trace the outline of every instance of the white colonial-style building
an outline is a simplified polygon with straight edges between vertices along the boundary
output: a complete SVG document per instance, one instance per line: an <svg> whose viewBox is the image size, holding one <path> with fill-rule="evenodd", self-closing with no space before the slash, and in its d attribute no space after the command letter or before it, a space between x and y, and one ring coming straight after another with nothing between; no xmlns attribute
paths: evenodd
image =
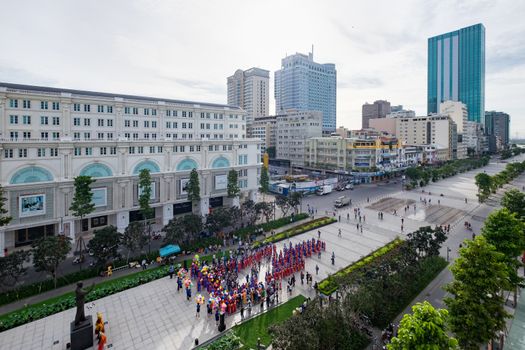
<svg viewBox="0 0 525 350"><path fill-rule="evenodd" d="M136 96L0 83L0 181L7 201L5 205L13 219L8 226L0 227L0 256L16 247L27 245L39 237L60 233L76 238L81 229L87 232L106 225L115 225L121 233L130 222L141 219L138 204L138 175L141 169L150 169L154 183L151 204L155 209L156 223L165 224L176 215L191 212L206 214L212 208L226 204L227 173L231 168L238 171L241 196L255 199L260 171L260 139L246 139L245 111L233 106ZM74 192L73 181L77 175L89 175L97 180L92 186L96 211L81 222L69 210ZM199 203L190 203L184 190L190 171L195 168L199 172L201 199Z"/></svg>

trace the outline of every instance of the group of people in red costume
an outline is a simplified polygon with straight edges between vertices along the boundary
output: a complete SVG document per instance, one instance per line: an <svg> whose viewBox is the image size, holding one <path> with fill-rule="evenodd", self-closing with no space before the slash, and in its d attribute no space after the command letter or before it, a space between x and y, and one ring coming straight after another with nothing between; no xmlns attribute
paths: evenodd
<svg viewBox="0 0 525 350"><path fill-rule="evenodd" d="M313 238L294 245L290 242L284 249L278 251L275 244L266 245L258 248L246 250L239 254L231 253L228 259L224 256L218 260L215 256L210 264L200 261L198 255L193 260L190 271L179 270L178 278L187 280L191 279L195 280L198 294L196 298L198 318L201 305L205 303L209 317L215 314L215 319L218 324L219 314L232 314L240 310L243 319L245 308L250 314L252 306L260 304L262 311L265 301L268 307L279 297L278 292L281 288L281 280L305 269L305 259L326 249L326 243L318 239ZM269 267L263 282L258 279L261 268L261 264L267 264ZM238 277L239 272L248 269L249 271L241 282ZM208 301L200 294L205 291L209 294ZM191 288L193 283L187 286Z"/></svg>

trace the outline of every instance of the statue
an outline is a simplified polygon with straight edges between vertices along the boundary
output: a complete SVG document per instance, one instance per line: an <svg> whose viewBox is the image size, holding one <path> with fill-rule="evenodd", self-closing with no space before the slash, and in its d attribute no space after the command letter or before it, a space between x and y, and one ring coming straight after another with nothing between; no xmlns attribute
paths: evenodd
<svg viewBox="0 0 525 350"><path fill-rule="evenodd" d="M78 281L77 286L75 293L76 305L77 309L74 323L76 327L86 320L85 314L84 310L85 296L93 290L95 286L94 282L88 291L82 289L83 285L83 283Z"/></svg>

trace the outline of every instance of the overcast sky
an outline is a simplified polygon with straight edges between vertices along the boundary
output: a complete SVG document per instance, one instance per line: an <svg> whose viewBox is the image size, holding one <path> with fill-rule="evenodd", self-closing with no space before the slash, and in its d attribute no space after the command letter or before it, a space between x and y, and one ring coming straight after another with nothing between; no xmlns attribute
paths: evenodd
<svg viewBox="0 0 525 350"><path fill-rule="evenodd" d="M361 104L383 98L426 115L427 37L483 22L486 28L486 110L505 111L511 115L511 137L525 133L525 1L519 0L371 1L292 1L282 0L194 1L156 0L22 1L0 0L0 29L3 34L0 52L0 81L203 101L226 103L226 78L239 68L260 67L271 71L270 113L274 113L273 75L285 55L297 52L308 53L314 44L314 60L320 63L335 63L338 73L337 124L358 129L361 125Z"/></svg>

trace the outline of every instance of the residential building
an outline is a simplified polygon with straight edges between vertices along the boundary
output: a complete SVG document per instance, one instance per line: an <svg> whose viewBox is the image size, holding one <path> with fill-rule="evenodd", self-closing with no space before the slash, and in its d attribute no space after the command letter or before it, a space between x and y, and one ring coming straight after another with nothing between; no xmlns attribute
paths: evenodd
<svg viewBox="0 0 525 350"><path fill-rule="evenodd" d="M246 122L249 127L254 119L269 116L269 71L255 67L244 71L239 69L231 76L227 78L228 101L228 105L236 106L240 107L246 111Z"/></svg>
<svg viewBox="0 0 525 350"><path fill-rule="evenodd" d="M483 124L471 121L467 121L464 125L463 140L467 148L469 154L478 155L488 152L488 139L485 135Z"/></svg>
<svg viewBox="0 0 525 350"><path fill-rule="evenodd" d="M369 128L381 132L387 133L391 135L395 135L396 133L396 119L394 118L374 118L369 120Z"/></svg>
<svg viewBox="0 0 525 350"><path fill-rule="evenodd" d="M389 114L386 115L386 118L407 118L414 117L416 116L415 111L411 110L405 110L401 109L403 110L395 110L397 111L392 110Z"/></svg>
<svg viewBox="0 0 525 350"><path fill-rule="evenodd" d="M263 141L261 148L261 152L264 153L266 152L267 148L276 147L276 138L277 116L270 116L268 117L263 117L255 119L251 126L252 131L251 133L253 138L257 138Z"/></svg>
<svg viewBox="0 0 525 350"><path fill-rule="evenodd" d="M0 183L5 191L7 214L13 218L10 224L0 229L0 255L14 248L27 245L40 237L62 233L74 239L79 237L79 232L88 232L110 224L116 226L119 232L123 232L130 222L140 220L138 174L143 169L148 169L153 177L151 204L157 224L165 225L176 215L191 212L206 214L210 208L222 205L227 201L227 174L230 169L238 170L242 197L256 198L260 168L260 140L245 138L245 113L241 108L224 105L158 98L56 88L0 83ZM74 195L73 179L80 175L89 175L97 180L92 186L95 211L80 222L69 209ZM196 204L188 201L185 189L191 169L198 169L202 199Z"/></svg>
<svg viewBox="0 0 525 350"><path fill-rule="evenodd" d="M346 138L350 137L350 133L351 131L347 128L343 127L345 126L341 126L337 128L334 135L333 136L337 135L343 138Z"/></svg>
<svg viewBox="0 0 525 350"><path fill-rule="evenodd" d="M493 142L490 148L490 152L495 152L503 148L508 147L510 138L510 133L509 129L510 125L510 116L506 113L502 112L490 111L485 112L485 133L489 136L493 136Z"/></svg>
<svg viewBox="0 0 525 350"><path fill-rule="evenodd" d="M362 128L364 129L369 128L369 120L377 118L385 118L387 114L391 113L391 106L390 102L383 100L378 100L371 104L365 103L362 107Z"/></svg>
<svg viewBox="0 0 525 350"><path fill-rule="evenodd" d="M456 125L448 115L432 115L410 118L396 118L396 136L400 138L405 144L410 145L424 146L431 145L436 145L442 148L447 148L449 153L449 159L456 159L457 155L457 132Z"/></svg>
<svg viewBox="0 0 525 350"><path fill-rule="evenodd" d="M276 158L289 160L292 165L300 166L304 165L304 156L306 140L313 137L321 137L322 133L323 117L321 112L317 111L307 111L289 110L285 114L277 115L276 133Z"/></svg>
<svg viewBox="0 0 525 350"><path fill-rule="evenodd" d="M469 121L484 123L485 111L485 28L481 23L433 37L428 39L428 88L427 102L428 114L438 113L440 103L449 100L463 102L467 107Z"/></svg>
<svg viewBox="0 0 525 350"><path fill-rule="evenodd" d="M459 101L453 101L449 100L441 103L439 107L440 114L447 115L456 123L457 129L457 138L458 136L457 145L457 159L463 159L467 158L468 154L468 149L467 144L463 142L463 138L464 126L468 119L468 113L467 108L465 104Z"/></svg>
<svg viewBox="0 0 525 350"><path fill-rule="evenodd" d="M283 58L281 62L281 69L275 72L275 88L276 114L281 114L290 109L318 111L322 112L323 120L323 133L328 136L336 130L336 101L337 77L335 65L330 63L324 64L320 64L313 61L313 51L307 55L297 53Z"/></svg>

